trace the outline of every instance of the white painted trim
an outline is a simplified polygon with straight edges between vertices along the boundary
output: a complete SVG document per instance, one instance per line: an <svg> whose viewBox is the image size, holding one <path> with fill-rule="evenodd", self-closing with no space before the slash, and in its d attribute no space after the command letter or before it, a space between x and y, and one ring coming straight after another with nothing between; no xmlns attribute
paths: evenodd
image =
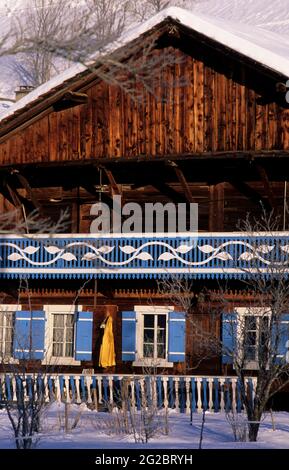
<svg viewBox="0 0 289 470"><path fill-rule="evenodd" d="M18 304L0 304L0 314L1 312L10 311L21 311L22 309L22 305Z"/></svg>
<svg viewBox="0 0 289 470"><path fill-rule="evenodd" d="M234 237L239 237L243 238L250 237L264 237L268 238L268 232L249 232L233 231L231 232L173 232L169 233L165 232L117 233L97 234L85 233L45 234L27 234L23 235L15 234L5 234L0 236L0 240L11 239L31 240L38 239L52 239L50 240L59 239L87 239L96 240L105 238L108 239L114 239L119 238L123 239L144 238L197 238L202 237L215 238L219 237L223 238ZM289 231L272 231L270 234L270 238L275 236L282 237L289 237Z"/></svg>
<svg viewBox="0 0 289 470"><path fill-rule="evenodd" d="M15 351L20 352L31 352L31 354L33 354L38 352L42 352L46 351L44 349L32 350L32 351L29 349L15 349Z"/></svg>
<svg viewBox="0 0 289 470"><path fill-rule="evenodd" d="M184 273L197 274L205 274L209 273L210 275L219 274L241 274L246 275L247 272L251 274L258 273L268 273L268 267L260 268L243 269L239 268L214 268L210 267L206 268L202 267L203 268L190 267L189 265L185 265L181 268L124 268L116 266L109 268L58 268L56 269L44 268L40 266L36 268L10 268L12 269L4 268L0 268L0 273L6 273L21 274L25 273L30 274L71 274L69 273L78 274L124 274L180 274ZM274 269L270 267L270 272L279 272L278 268ZM288 273L289 271L289 267L282 271Z"/></svg>
<svg viewBox="0 0 289 470"><path fill-rule="evenodd" d="M47 361L47 363L44 359L42 362L42 364L47 365L51 365L56 367L59 365L73 366L77 366L81 365L81 361L75 360L74 358L66 357L60 357L50 356Z"/></svg>
<svg viewBox="0 0 289 470"><path fill-rule="evenodd" d="M174 351L170 351L169 353L170 355L174 354L183 355L185 356L186 353L184 352Z"/></svg>
<svg viewBox="0 0 289 470"><path fill-rule="evenodd" d="M174 366L174 363L167 360L162 360L160 359L156 360L148 358L146 358L142 360L137 360L132 363L132 366L135 367L145 367L160 368L158 367L166 368L170 368Z"/></svg>
<svg viewBox="0 0 289 470"><path fill-rule="evenodd" d="M17 317L17 321L31 321L38 320L45 321L45 318L39 317L30 318L28 317L29 318L23 317Z"/></svg>
<svg viewBox="0 0 289 470"><path fill-rule="evenodd" d="M156 306L136 305L135 307L134 305L134 310L137 314L137 312L146 313L166 313L172 311L174 311L174 307L172 306Z"/></svg>

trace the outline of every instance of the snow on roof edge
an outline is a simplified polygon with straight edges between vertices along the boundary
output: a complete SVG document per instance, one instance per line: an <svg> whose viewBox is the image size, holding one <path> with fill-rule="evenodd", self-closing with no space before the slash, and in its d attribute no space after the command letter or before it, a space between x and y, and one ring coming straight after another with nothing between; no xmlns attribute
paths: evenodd
<svg viewBox="0 0 289 470"><path fill-rule="evenodd" d="M276 47L286 41L283 37L275 33L269 32L257 27L253 30L257 33L257 41L252 41L247 25L236 23L238 29L237 34L234 28L230 32L230 23L216 18L194 13L178 7L169 7L155 15L140 25L136 26L125 31L118 40L112 43L107 46L107 53L112 52L119 48L127 44L148 31L166 19L171 18L179 22L183 25L223 45L228 47L269 68L289 78L289 53L285 56L277 52L272 48L265 47L267 42ZM88 68L81 64L76 64L35 89L5 111L0 114L0 123L40 97L66 81L74 77ZM264 44L260 43L260 38L258 34L262 34L265 38ZM286 46L289 46L289 41Z"/></svg>

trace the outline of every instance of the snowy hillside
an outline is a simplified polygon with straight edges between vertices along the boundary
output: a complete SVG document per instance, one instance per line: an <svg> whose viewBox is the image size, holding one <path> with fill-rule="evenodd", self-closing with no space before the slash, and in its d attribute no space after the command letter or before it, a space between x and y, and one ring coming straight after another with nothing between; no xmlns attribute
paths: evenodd
<svg viewBox="0 0 289 470"><path fill-rule="evenodd" d="M282 46L282 38L289 40L289 0L192 0L184 0L185 6L197 14L199 13L212 16L219 19L226 20L228 24L231 22L237 22L249 25L253 25L280 34L280 46ZM0 96L9 97L14 98L14 92L19 84L13 76L11 69L11 59L5 57L0 59ZM9 23L9 21L15 11L20 12L31 5L31 0L0 0L0 31L3 32ZM9 10L7 15L7 5Z"/></svg>
<svg viewBox="0 0 289 470"><path fill-rule="evenodd" d="M229 20L232 20L247 24L255 25L284 35L289 37L289 0L207 0L196 0L194 10L206 14Z"/></svg>

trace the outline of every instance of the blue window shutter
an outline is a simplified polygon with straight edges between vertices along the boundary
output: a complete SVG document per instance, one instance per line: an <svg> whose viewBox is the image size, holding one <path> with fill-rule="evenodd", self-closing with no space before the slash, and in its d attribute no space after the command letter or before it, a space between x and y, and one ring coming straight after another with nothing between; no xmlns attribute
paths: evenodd
<svg viewBox="0 0 289 470"><path fill-rule="evenodd" d="M45 311L32 311L32 340L33 358L36 359L40 359L40 360L44 359L45 345L44 347L45 339Z"/></svg>
<svg viewBox="0 0 289 470"><path fill-rule="evenodd" d="M233 355L235 351L236 342L237 338L237 313L224 313L222 316L222 350L223 348L222 357L222 364L233 364Z"/></svg>
<svg viewBox="0 0 289 470"><path fill-rule="evenodd" d="M93 320L93 312L77 312L76 331L75 354L75 359L81 361L90 361L92 358L92 342Z"/></svg>
<svg viewBox="0 0 289 470"><path fill-rule="evenodd" d="M185 313L173 311L174 312L169 312L168 338L168 362L185 362L185 328L186 324L185 319Z"/></svg>
<svg viewBox="0 0 289 470"><path fill-rule="evenodd" d="M14 357L17 359L44 359L45 326L45 311L17 311L15 315L14 344Z"/></svg>
<svg viewBox="0 0 289 470"><path fill-rule="evenodd" d="M273 343L272 345L272 349L274 352L276 337L278 333L278 340L276 346L276 362L281 364L286 362L286 356L288 349L289 344L286 344L289 339L289 314L283 314L281 317L279 322L272 326L272 339Z"/></svg>
<svg viewBox="0 0 289 470"><path fill-rule="evenodd" d="M136 354L136 311L123 311L122 314L122 361L134 361Z"/></svg>

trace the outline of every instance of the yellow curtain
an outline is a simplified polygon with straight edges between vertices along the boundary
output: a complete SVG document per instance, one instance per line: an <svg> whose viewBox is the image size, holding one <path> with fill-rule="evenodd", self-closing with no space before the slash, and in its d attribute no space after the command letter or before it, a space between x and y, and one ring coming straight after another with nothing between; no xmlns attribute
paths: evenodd
<svg viewBox="0 0 289 470"><path fill-rule="evenodd" d="M99 362L99 366L104 368L113 366L116 364L115 361L114 337L113 332L113 321L111 316L109 316L106 322L104 330L103 338L100 350Z"/></svg>

